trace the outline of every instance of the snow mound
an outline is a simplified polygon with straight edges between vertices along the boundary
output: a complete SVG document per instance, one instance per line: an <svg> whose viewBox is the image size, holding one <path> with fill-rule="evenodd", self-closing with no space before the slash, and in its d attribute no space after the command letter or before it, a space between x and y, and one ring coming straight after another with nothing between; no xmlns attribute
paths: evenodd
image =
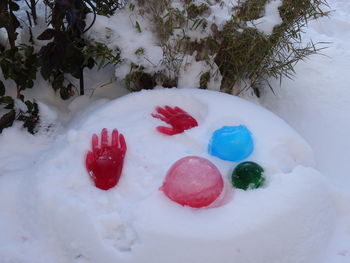
<svg viewBox="0 0 350 263"><path fill-rule="evenodd" d="M23 184L23 193L31 222L27 225L34 231L44 231L51 246L61 249L64 256L60 262L143 263L155 262L172 263L232 263L307 263L318 262L333 230L335 211L327 181L322 175L312 168L313 162L312 151L306 142L282 120L265 109L236 97L217 92L189 89L163 89L150 91L143 91L125 96L104 105L92 113L82 114L66 134L61 136L40 160L34 176L29 176ZM228 194L228 200L220 207L197 209L181 206L169 200L159 189L170 166L179 159L191 155L204 157L216 165L223 176ZM207 149L212 133L223 126L245 125L251 132L254 140L254 152L247 160L256 162L264 167L267 182L263 188L246 191L234 189L230 186L229 178L237 163L222 160L208 154ZM97 189L89 178L84 162L86 154L90 147L92 133L99 134L102 128L117 129L124 134L128 147L121 179L116 187L107 191ZM167 136L157 132L156 126L161 125L161 121L152 117L155 106L179 106L195 118L199 125L181 134Z"/></svg>

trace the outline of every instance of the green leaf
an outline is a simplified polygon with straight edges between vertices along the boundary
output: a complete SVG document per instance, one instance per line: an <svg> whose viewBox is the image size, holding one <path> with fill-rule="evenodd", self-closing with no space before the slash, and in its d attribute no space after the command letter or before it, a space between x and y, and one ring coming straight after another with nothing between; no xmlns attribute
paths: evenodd
<svg viewBox="0 0 350 263"><path fill-rule="evenodd" d="M27 129L29 133L33 134L37 131L35 129L40 117L39 116L39 112L37 103L34 102L32 105L33 105L33 107L31 111L29 117L28 115L24 115L23 121L24 121L23 127Z"/></svg>
<svg viewBox="0 0 350 263"><path fill-rule="evenodd" d="M70 90L66 87L62 87L60 90L60 95L63 100L66 100L70 98Z"/></svg>
<svg viewBox="0 0 350 263"><path fill-rule="evenodd" d="M12 110L2 116L0 119L0 133L6 128L12 126L13 122L14 122L16 115L15 110Z"/></svg>
<svg viewBox="0 0 350 263"><path fill-rule="evenodd" d="M56 91L62 88L63 88L64 76L65 75L61 74L59 75L53 80L52 84L52 88Z"/></svg>
<svg viewBox="0 0 350 263"><path fill-rule="evenodd" d="M136 21L135 27L137 31L137 32L141 33L142 32L140 24L139 25L138 21Z"/></svg>
<svg viewBox="0 0 350 263"><path fill-rule="evenodd" d="M5 104L13 104L14 102L13 98L9 96L5 96L0 98L0 103Z"/></svg>
<svg viewBox="0 0 350 263"><path fill-rule="evenodd" d="M11 1L9 1L9 4L10 10L14 11L18 11L19 9L19 5Z"/></svg>
<svg viewBox="0 0 350 263"><path fill-rule="evenodd" d="M57 31L54 29L46 29L45 31L40 34L37 38L39 40L49 40L53 38L57 35Z"/></svg>
<svg viewBox="0 0 350 263"><path fill-rule="evenodd" d="M26 82L26 87L25 87L22 89L29 88L30 89L34 87L34 83L32 79L28 79Z"/></svg>
<svg viewBox="0 0 350 263"><path fill-rule="evenodd" d="M42 66L40 70L41 74L45 80L48 80L50 78L51 70L50 70L46 67Z"/></svg>
<svg viewBox="0 0 350 263"><path fill-rule="evenodd" d="M99 70L104 67L105 63L105 58L103 57L100 61L98 65L98 68Z"/></svg>
<svg viewBox="0 0 350 263"><path fill-rule="evenodd" d="M4 59L0 61L0 66L2 70L4 78L7 79L9 78L10 72L10 66L11 66L9 62Z"/></svg>
<svg viewBox="0 0 350 263"><path fill-rule="evenodd" d="M32 111L34 107L33 103L31 101L27 100L28 101L25 101L26 106L27 104L28 112L32 112Z"/></svg>
<svg viewBox="0 0 350 263"><path fill-rule="evenodd" d="M90 57L87 62L87 65L86 66L90 69L92 69L95 65L95 60L94 59Z"/></svg>
<svg viewBox="0 0 350 263"><path fill-rule="evenodd" d="M5 86L1 80L0 81L0 96L4 96L5 92Z"/></svg>
<svg viewBox="0 0 350 263"><path fill-rule="evenodd" d="M12 21L12 24L14 28L19 28L20 26L20 24L16 16L12 13L10 13L10 17ZM16 32L12 32L15 38L17 38L18 33Z"/></svg>

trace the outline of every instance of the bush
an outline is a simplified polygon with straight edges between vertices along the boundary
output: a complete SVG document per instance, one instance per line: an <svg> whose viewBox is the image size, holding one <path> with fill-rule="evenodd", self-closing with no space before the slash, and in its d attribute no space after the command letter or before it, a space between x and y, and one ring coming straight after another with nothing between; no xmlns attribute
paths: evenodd
<svg viewBox="0 0 350 263"><path fill-rule="evenodd" d="M96 14L111 16L121 5L120 0L94 0L90 1L80 0L65 1L59 0L44 0L43 3L50 11L47 27L36 39L40 41L34 41L32 27L37 24L38 16L36 11L38 0L25 0L28 7L26 12L29 25L30 43L22 44L17 42L18 31L20 30L22 18L16 17L20 7L15 0L1 0L0 7L0 28L5 29L8 39L8 47L0 45L0 66L4 79L11 79L16 83L17 93L15 98L6 95L6 88L0 77L0 133L5 128L11 126L16 119L22 121L29 132L34 133L36 125L39 119L38 105L33 101L25 100L22 91L33 87L37 72L40 72L42 77L49 82L54 90L59 92L62 99L67 99L75 95L73 82L68 81L67 74L79 80L80 84L80 95L84 95L84 67L92 68L96 65L100 68L110 63L116 64L120 61L118 49L114 50L109 49L105 44L96 42L84 37L84 33L89 30L95 20ZM94 13L94 21L88 26L85 21L88 13ZM46 41L46 45L41 46L42 41ZM40 48L39 52L34 51Z"/></svg>
<svg viewBox="0 0 350 263"><path fill-rule="evenodd" d="M31 29L38 22L38 15L36 11L37 0L25 0L28 7L27 16L29 27L30 43L22 44L18 42L17 38L23 19L16 16L19 6L15 0L0 0L0 27L7 31L8 45L4 46L0 45L0 66L4 79L12 79L17 87L17 93L15 98L8 96L4 83L0 80L0 132L17 120L21 120L31 133L35 132L35 126L40 117L37 104L24 98L21 91L32 88L38 72L64 100L76 94L77 87L66 76L70 76L79 80L80 95L84 94L84 68L103 67L107 64L117 65L116 76L121 79L129 90L151 89L156 85L167 87L175 87L182 86L205 89L216 89L236 95L250 88L258 97L262 88L268 86L271 78L293 77L295 63L319 51L319 47L311 42L303 45L301 39L302 31L309 21L329 14L321 9L327 5L326 0L149 0L131 0L126 2L118 0L43 0L44 6L50 11L46 17L47 27L35 40ZM110 42L109 35L98 41L85 36L94 22L97 14L112 18L114 23L123 28L124 32ZM95 16L91 24L87 25L86 18L90 12ZM133 44L126 41L131 35L134 39ZM190 84L185 82L189 75L193 80Z"/></svg>
<svg viewBox="0 0 350 263"><path fill-rule="evenodd" d="M306 57L319 51L318 47L311 42L303 46L301 40L302 31L309 20L328 15L321 8L327 5L326 0L245 0L231 5L232 1L167 0L130 1L129 12L141 15L145 24L150 23L154 35L163 51L163 58L155 68L135 61L130 61L130 72L127 78L130 87L130 83L140 75L140 68L157 83L166 86L177 86L184 59L189 56L194 56L196 61L205 61L207 65L203 67L202 74L198 75L197 87L205 88L210 79L221 77L220 91L238 95L243 91L250 88L259 96L259 91L266 86L270 86L269 82L270 78L292 77L295 64ZM214 10L220 10L226 17L219 19L213 15ZM271 21L276 20L274 25L268 25ZM137 68L138 74L134 75Z"/></svg>

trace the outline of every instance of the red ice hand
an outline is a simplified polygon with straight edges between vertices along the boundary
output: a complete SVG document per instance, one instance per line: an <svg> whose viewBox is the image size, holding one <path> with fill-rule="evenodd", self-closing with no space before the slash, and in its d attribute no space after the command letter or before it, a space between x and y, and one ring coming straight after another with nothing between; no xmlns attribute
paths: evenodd
<svg viewBox="0 0 350 263"><path fill-rule="evenodd" d="M156 107L156 109L157 113L150 114L155 118L157 118L171 125L171 127L162 126L158 126L157 129L160 132L167 135L173 135L181 133L185 130L198 126L198 124L196 120L190 115L186 112L180 108L178 107L171 108L170 106L166 106L162 108L160 107Z"/></svg>
<svg viewBox="0 0 350 263"><path fill-rule="evenodd" d="M89 151L86 157L86 167L91 177L94 182L96 187L103 190L107 190L115 186L118 182L121 175L126 149L127 151L126 143L123 135L118 133L116 129L113 130L112 135L111 145L109 145L108 138L108 132L105 127L101 132L101 143L99 148L98 144L99 144L97 135L93 133L92 140L92 151Z"/></svg>

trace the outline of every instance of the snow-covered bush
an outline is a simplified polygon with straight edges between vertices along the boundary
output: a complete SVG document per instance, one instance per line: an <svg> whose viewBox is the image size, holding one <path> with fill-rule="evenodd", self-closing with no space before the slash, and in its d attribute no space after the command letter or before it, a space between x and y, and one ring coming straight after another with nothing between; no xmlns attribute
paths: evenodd
<svg viewBox="0 0 350 263"><path fill-rule="evenodd" d="M32 88L38 72L42 73L41 77L50 83L53 89L59 93L62 99L67 99L76 94L75 90L79 90L68 77L79 79L80 95L84 95L84 68L102 67L110 63L116 65L119 61L119 49L110 50L105 44L94 41L85 37L85 34L95 22L96 15L111 16L122 5L123 1L117 0L74 0L70 1L56 0L45 0L41 1L31 0L18 2L17 0L1 0L0 5L0 70L2 77L0 74L0 133L5 128L11 126L15 120L23 121L25 126L31 134L35 132L35 126L39 119L38 106L35 101L25 100L23 90ZM17 91L11 93L4 84L3 80L13 80ZM87 18L89 13L93 14L94 19L88 22ZM24 38L18 37L27 32L28 38L23 42Z"/></svg>
<svg viewBox="0 0 350 263"><path fill-rule="evenodd" d="M102 67L107 64L116 65L116 77L124 82L127 88L132 91L151 89L158 85L168 87L212 89L238 95L243 91L250 89L258 96L261 88L267 86L271 77L279 78L292 76L295 63L318 50L312 42L302 45L301 34L308 21L328 14L321 9L327 5L326 0L128 0L52 0L34 1L1 0L0 5L0 85L0 130L11 125L14 120L22 120L29 131L34 132L35 123L39 120L38 108L35 101L25 100L22 90L32 88L38 72L64 100L78 94L84 94L84 68ZM10 97L3 82L4 78L13 80L17 88L16 95ZM24 31L28 32L27 41L17 39ZM79 84L71 82L72 78L78 79Z"/></svg>
<svg viewBox="0 0 350 263"><path fill-rule="evenodd" d="M312 42L301 45L301 33L309 20L328 15L321 9L328 4L323 0L146 0L131 0L125 9L116 13L115 23L121 25L127 24L123 28L128 28L127 33L116 30L115 44L121 48L122 64L118 65L116 72L117 77L124 79L128 88L132 90L148 89L157 84L167 87L185 87L217 89L237 95L250 87L259 96L259 89L269 84L269 78L291 77L295 63L318 50ZM196 80L189 83L188 79Z"/></svg>

